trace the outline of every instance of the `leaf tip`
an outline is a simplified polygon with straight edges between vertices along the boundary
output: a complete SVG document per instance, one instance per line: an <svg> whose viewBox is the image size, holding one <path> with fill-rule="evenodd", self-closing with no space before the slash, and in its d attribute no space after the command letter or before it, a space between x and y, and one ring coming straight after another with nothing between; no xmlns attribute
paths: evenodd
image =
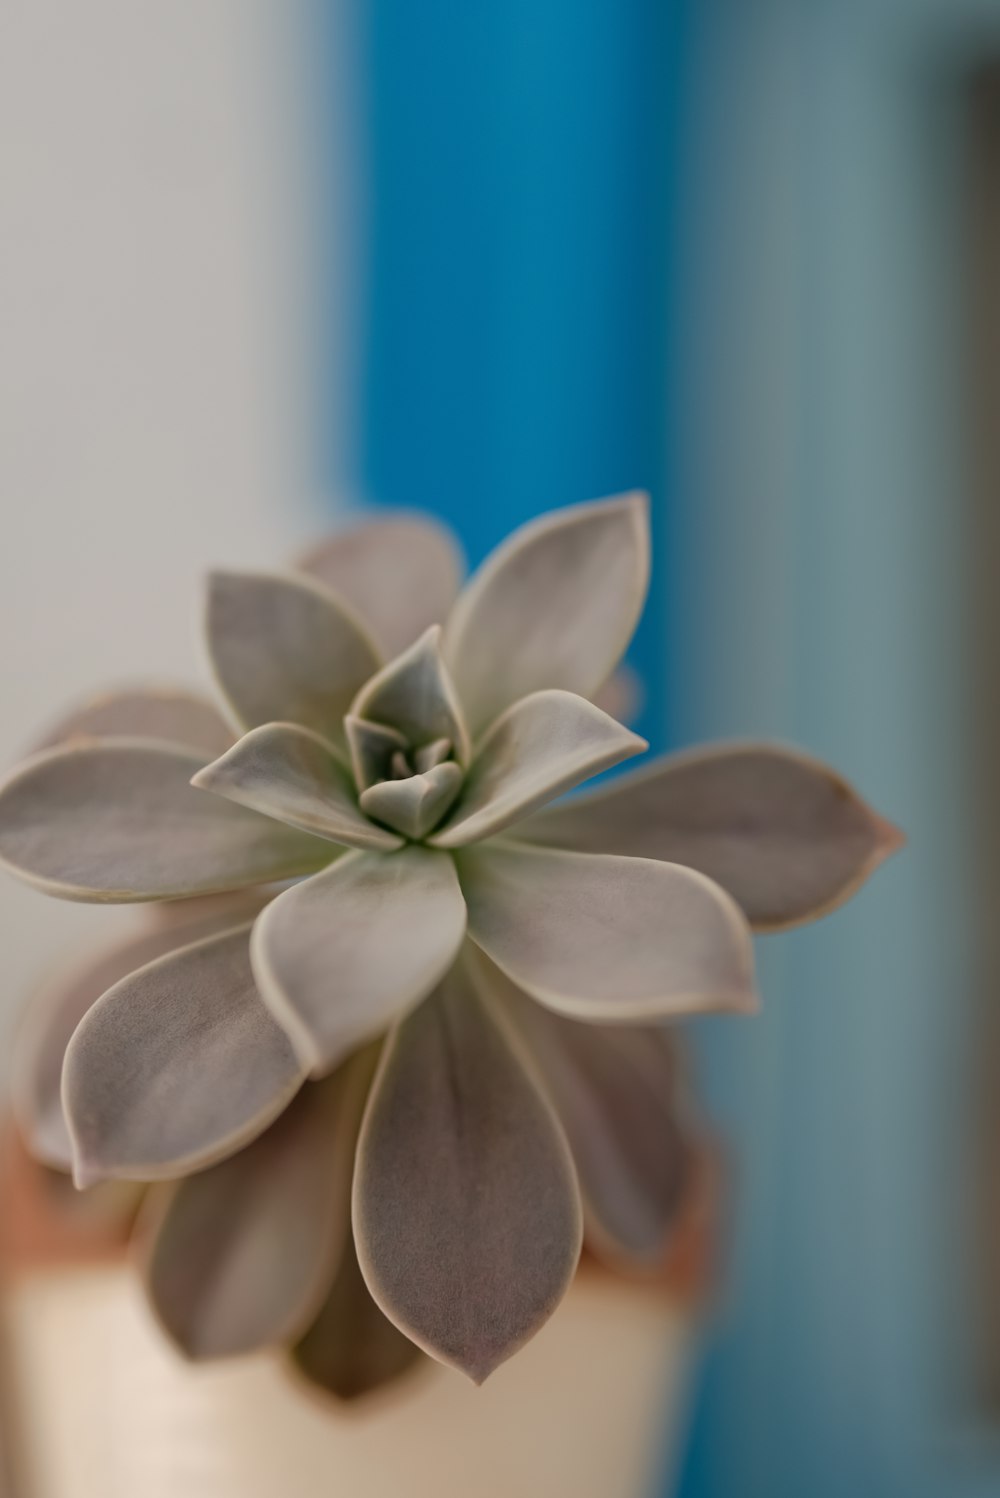
<svg viewBox="0 0 1000 1498"><path fill-rule="evenodd" d="M94 1163L78 1153L74 1155L72 1173L73 1184L78 1191L83 1191L98 1185L104 1178L104 1172Z"/></svg>
<svg viewBox="0 0 1000 1498"><path fill-rule="evenodd" d="M463 1375L478 1388L483 1386L487 1380L508 1358L517 1348L499 1347L485 1343L466 1348L460 1353L453 1353L447 1360L454 1369Z"/></svg>
<svg viewBox="0 0 1000 1498"><path fill-rule="evenodd" d="M875 848L878 862L883 862L904 848L908 840L904 831L893 823L877 814L873 814L875 833Z"/></svg>
<svg viewBox="0 0 1000 1498"><path fill-rule="evenodd" d="M641 489L637 489L624 492L620 497L622 505L631 509L644 517L648 514L650 506L650 497L648 491Z"/></svg>
<svg viewBox="0 0 1000 1498"><path fill-rule="evenodd" d="M731 1013L749 1016L757 1016L761 1011L762 1006L759 993L755 985L751 982L726 996L726 1007Z"/></svg>

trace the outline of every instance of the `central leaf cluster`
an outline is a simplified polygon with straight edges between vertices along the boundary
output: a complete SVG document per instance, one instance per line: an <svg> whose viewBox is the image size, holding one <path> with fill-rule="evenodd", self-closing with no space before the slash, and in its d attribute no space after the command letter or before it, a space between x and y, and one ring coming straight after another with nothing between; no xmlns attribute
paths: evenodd
<svg viewBox="0 0 1000 1498"><path fill-rule="evenodd" d="M350 717L346 725L361 810L373 820L416 842L433 832L453 804L463 785L464 770L454 757L453 739L444 735L427 740L411 739L398 729L364 718Z"/></svg>
<svg viewBox="0 0 1000 1498"><path fill-rule="evenodd" d="M420 841L436 830L462 790L469 759L468 736L456 695L440 653L440 629L429 629L412 647L372 677L356 698L344 724L361 811L372 820L413 841Z"/></svg>

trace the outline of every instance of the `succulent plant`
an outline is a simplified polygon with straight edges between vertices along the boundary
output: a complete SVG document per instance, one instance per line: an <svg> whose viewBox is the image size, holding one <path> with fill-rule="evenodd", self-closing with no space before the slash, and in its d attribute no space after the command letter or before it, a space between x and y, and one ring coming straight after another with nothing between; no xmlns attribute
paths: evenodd
<svg viewBox="0 0 1000 1498"><path fill-rule="evenodd" d="M153 1183L140 1236L146 1284L161 1322L189 1356L208 1359L283 1344L311 1379L347 1397L395 1377L423 1350L481 1381L544 1323L571 1283L583 1241L615 1268L652 1273L662 1261L690 1173L691 1145L670 1021L700 1011L754 1009L751 928L775 930L813 918L842 901L897 844L897 834L821 763L779 747L739 745L668 758L549 808L546 803L648 747L593 702L619 663L643 606L650 561L645 498L631 495L562 510L523 527L459 590L458 554L442 527L418 516L377 519L314 549L288 574L214 574L208 588L207 641L225 715L189 692L126 691L74 712L0 788L0 858L19 877L58 897L95 902L158 902L156 916L133 940L48 989L27 1015L15 1068L18 1115L35 1153L85 1186L113 1177Z"/></svg>

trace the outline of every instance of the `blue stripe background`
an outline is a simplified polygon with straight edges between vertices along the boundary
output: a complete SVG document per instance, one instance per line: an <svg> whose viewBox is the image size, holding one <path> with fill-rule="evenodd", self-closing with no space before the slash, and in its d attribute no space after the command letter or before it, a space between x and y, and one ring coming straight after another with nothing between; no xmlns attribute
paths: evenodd
<svg viewBox="0 0 1000 1498"><path fill-rule="evenodd" d="M642 486L653 494L657 548L666 549L670 528L667 416L675 120L684 0L598 0L580 5L550 0L506 0L462 6L435 0L412 6L371 0L359 9L367 218L364 234L361 397L354 479L359 493L375 505L427 507L452 523L475 564L514 525L555 506ZM650 690L642 731L660 743L667 735L662 641L663 593L654 593L632 655Z"/></svg>

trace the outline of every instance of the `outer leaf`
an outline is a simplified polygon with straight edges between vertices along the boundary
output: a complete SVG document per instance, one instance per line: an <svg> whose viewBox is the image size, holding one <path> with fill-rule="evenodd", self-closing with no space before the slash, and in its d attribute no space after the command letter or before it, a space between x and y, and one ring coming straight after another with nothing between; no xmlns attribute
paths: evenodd
<svg viewBox="0 0 1000 1498"><path fill-rule="evenodd" d="M223 1159L257 1136L287 1105L302 1083L304 1072L288 1040L257 995L248 954L249 925L212 937L150 963L112 987L85 1016L67 1047L63 1076L63 1101L74 1151L74 1171L78 1185L89 1185L104 1177L150 1180L174 1178Z"/></svg>
<svg viewBox="0 0 1000 1498"><path fill-rule="evenodd" d="M234 924L241 917L229 905L213 916L209 910L185 913L182 906L174 909L173 917L124 942L120 941L57 975L32 998L16 1035L11 1072L11 1102L21 1131L32 1153L43 1163L67 1172L72 1170L72 1148L62 1106L61 1085L65 1051L75 1029L92 1005L117 982L155 959Z"/></svg>
<svg viewBox="0 0 1000 1498"><path fill-rule="evenodd" d="M401 846L401 839L376 826L360 811L332 745L315 732L294 724L271 723L250 731L222 757L193 775L191 784L293 826L347 846L391 850Z"/></svg>
<svg viewBox="0 0 1000 1498"><path fill-rule="evenodd" d="M583 1196L587 1245L615 1267L641 1272L663 1272L671 1236L687 1200L694 1160L680 1095L676 1049L666 1031L642 1027L592 1026L564 1018L529 999L480 953L475 976L502 1002L531 1049L569 1140Z"/></svg>
<svg viewBox="0 0 1000 1498"><path fill-rule="evenodd" d="M754 1010L751 936L739 909L719 887L693 870L647 860L559 852L499 841L459 852L456 859L467 904L469 935L510 978L541 1002L572 1017L594 1022L639 1022L708 1010Z"/></svg>
<svg viewBox="0 0 1000 1498"><path fill-rule="evenodd" d="M460 800L443 827L430 841L438 847L455 848L496 834L559 793L649 747L646 743L586 700L568 692L552 689L533 694L512 705L494 722L479 746Z"/></svg>
<svg viewBox="0 0 1000 1498"><path fill-rule="evenodd" d="M370 1295L358 1264L353 1238L349 1233L343 1255L326 1300L309 1330L292 1351L293 1365L310 1383L346 1403L376 1392L397 1380L423 1359L423 1352L386 1317Z"/></svg>
<svg viewBox="0 0 1000 1498"><path fill-rule="evenodd" d="M95 902L128 902L204 894L294 877L322 867L331 859L331 844L191 788L190 778L203 764L201 755L155 741L117 739L108 742L44 751L16 769L0 788L0 860L27 882L62 898Z"/></svg>
<svg viewBox="0 0 1000 1498"><path fill-rule="evenodd" d="M311 574L351 604L365 621L386 658L392 658L412 643L432 624L443 623L458 592L463 571L462 559L455 539L443 525L422 514L382 513L318 544L298 560L297 568Z"/></svg>
<svg viewBox="0 0 1000 1498"><path fill-rule="evenodd" d="M696 868L728 890L758 930L778 930L819 917L846 900L903 841L898 831L872 811L840 777L820 762L795 751L768 745L731 745L669 757L589 795L541 813L518 826L518 838L570 849L658 858Z"/></svg>
<svg viewBox="0 0 1000 1498"><path fill-rule="evenodd" d="M643 494L628 495L569 508L542 517L519 529L490 556L463 591L447 624L445 650L472 733L477 734L515 700L544 688L559 687L589 698L601 686L622 656L641 613L648 584L649 560L647 501Z"/></svg>
<svg viewBox="0 0 1000 1498"><path fill-rule="evenodd" d="M352 1401L392 1382L424 1356L386 1317L371 1298L358 1265L350 1222L354 1154L362 1113L372 1077L377 1048L373 1046L346 1065L363 1071L364 1090L352 1088L339 1133L350 1153L350 1169L338 1177L339 1214L344 1230L337 1268L325 1300L311 1326L292 1351L293 1366L315 1386L343 1401Z"/></svg>
<svg viewBox="0 0 1000 1498"><path fill-rule="evenodd" d="M410 746L419 747L443 738L452 744L456 758L465 765L469 755L468 737L463 717L448 670L441 655L441 629L434 625L405 652L387 665L364 686L350 708L352 717L384 725L398 731Z"/></svg>
<svg viewBox="0 0 1000 1498"><path fill-rule="evenodd" d="M211 1169L186 1178L171 1191L155 1232L140 1239L145 1281L151 1303L167 1333L187 1356L200 1360L239 1355L286 1342L303 1332L321 1305L346 1241L350 1241L349 1198L358 1121L373 1070L367 1060L362 1067L349 1063L325 1083L305 1086L279 1119L247 1147Z"/></svg>
<svg viewBox="0 0 1000 1498"><path fill-rule="evenodd" d="M566 1144L551 1111L460 966L428 1001L403 1022L388 1041L361 1131L354 1188L354 1221L359 1260L371 1293L392 1322L434 1357L457 1368L479 1383L541 1327L568 1288L579 1256L581 1233L579 1198Z"/></svg>
<svg viewBox="0 0 1000 1498"><path fill-rule="evenodd" d="M184 689L169 687L136 687L103 694L81 705L54 725L35 750L96 738L137 737L161 740L199 750L213 757L224 752L233 742L233 731L213 705L199 696Z"/></svg>
<svg viewBox="0 0 1000 1498"><path fill-rule="evenodd" d="M320 732L342 746L342 719L356 693L379 666L378 652L354 613L334 595L308 579L266 574L213 573L209 581L206 626L209 655L217 680L239 723L246 729L277 720L297 723Z"/></svg>
<svg viewBox="0 0 1000 1498"><path fill-rule="evenodd" d="M253 966L263 998L293 1042L304 1063L318 1076L329 1072L358 1045L382 1033L393 1020L427 995L452 963L465 931L465 908L452 860L446 855L410 845L394 854L349 853L328 871L279 895L256 923L252 945Z"/></svg>
<svg viewBox="0 0 1000 1498"><path fill-rule="evenodd" d="M438 824L461 789L463 777L461 769L454 761L436 764L425 773L397 780L386 780L363 791L360 798L361 807L367 815L395 828L409 838L419 840Z"/></svg>

